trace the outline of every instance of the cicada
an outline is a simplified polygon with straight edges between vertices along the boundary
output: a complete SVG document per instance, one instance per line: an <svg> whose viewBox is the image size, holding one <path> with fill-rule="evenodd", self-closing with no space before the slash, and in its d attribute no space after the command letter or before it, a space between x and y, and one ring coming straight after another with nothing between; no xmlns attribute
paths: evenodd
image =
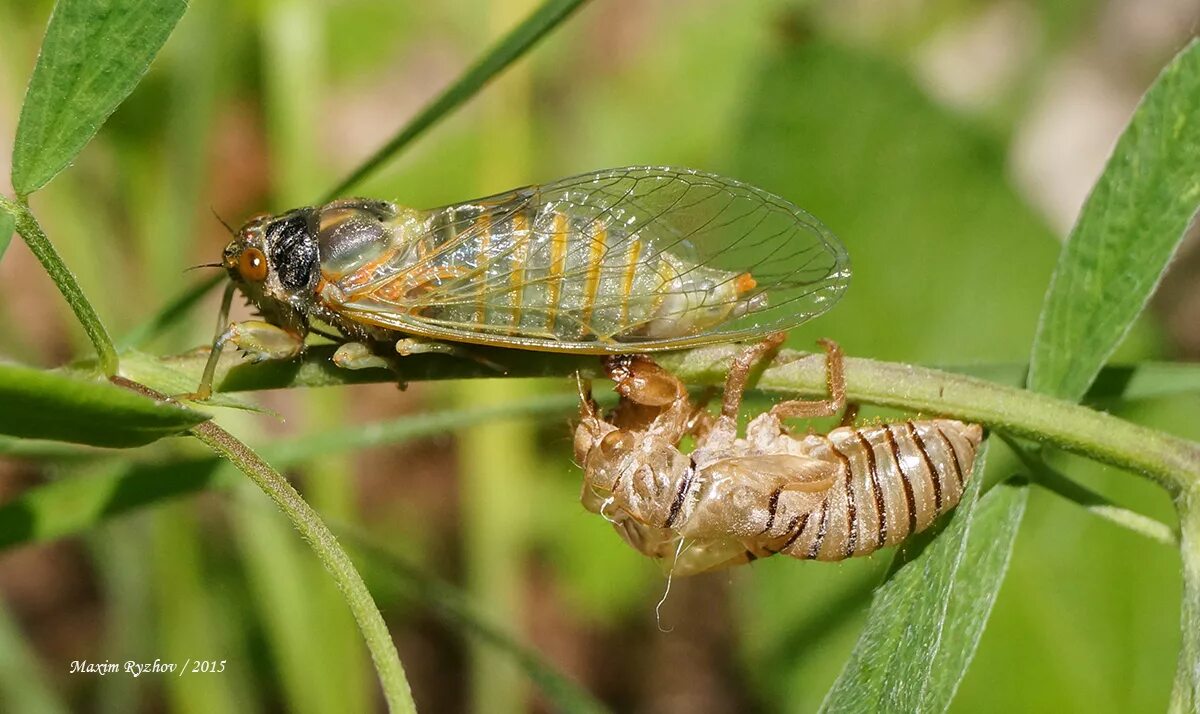
<svg viewBox="0 0 1200 714"><path fill-rule="evenodd" d="M826 434L793 435L782 423L783 418L833 416L845 405L840 348L827 341L829 399L815 401L787 400L752 418L739 437L737 417L750 368L783 341L780 333L747 348L735 359L726 383L720 415L715 418L691 402L683 382L641 355L606 359L606 369L621 397L616 411L606 419L592 400L585 384L580 382L581 420L575 431L575 457L584 470L582 500L587 510L604 515L631 546L682 576L740 564L779 553L802 559L838 561L894 545L923 530L958 504L972 475L983 433L982 426L949 419L918 420L858 427L843 425ZM694 437L695 448L685 453L679 446L686 436Z"/></svg>
<svg viewBox="0 0 1200 714"><path fill-rule="evenodd" d="M784 199L736 180L689 169L633 167L598 171L439 208L419 210L380 200L355 198L250 219L226 246L221 264L232 279L198 397L207 397L220 350L229 342L259 359L284 359L298 356L315 321L334 327L344 339L333 360L347 369L384 366L384 357L423 351L463 352L462 343L571 353L632 353L657 351L758 336L798 324L832 307L849 283L849 265L844 247L817 219ZM264 319L224 325L234 286L246 295Z"/></svg>

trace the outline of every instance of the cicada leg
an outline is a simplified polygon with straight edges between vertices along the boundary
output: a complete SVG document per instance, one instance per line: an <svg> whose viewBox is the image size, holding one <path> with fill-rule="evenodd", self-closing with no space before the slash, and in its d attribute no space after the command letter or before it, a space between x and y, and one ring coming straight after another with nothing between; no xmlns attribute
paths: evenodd
<svg viewBox="0 0 1200 714"><path fill-rule="evenodd" d="M222 351L226 345L231 343L251 356L255 362L271 359L291 359L302 353L304 348L304 337L263 321L253 320L229 324L225 327L234 287L232 282L225 293L219 318L217 332L199 385L194 393L181 397L195 401L205 401L211 397L216 368Z"/></svg>
<svg viewBox="0 0 1200 714"><path fill-rule="evenodd" d="M356 370L376 368L393 369L395 365L385 358L377 354L366 344L359 342L348 342L340 345L332 357L332 362L339 368L351 370Z"/></svg>
<svg viewBox="0 0 1200 714"><path fill-rule="evenodd" d="M743 396L753 368L767 355L778 349L786 337L784 332L773 334L744 350L735 357L727 376L721 412L722 418L736 420Z"/></svg>
<svg viewBox="0 0 1200 714"><path fill-rule="evenodd" d="M789 400L777 404L771 409L770 413L780 419L798 418L802 419L829 416L833 416L846 405L845 395L844 356L840 346L832 340L824 339L818 341L825 350L827 363L826 377L829 398L822 400Z"/></svg>
<svg viewBox="0 0 1200 714"><path fill-rule="evenodd" d="M605 372L614 383L614 388L621 397L641 405L656 407L664 407L687 397L686 387L676 376L659 366L648 358L638 355L617 355L604 359Z"/></svg>
<svg viewBox="0 0 1200 714"><path fill-rule="evenodd" d="M433 353L447 354L470 360L482 365L487 368L502 374L507 372L506 368L467 348L442 342L415 338L403 338L396 341L395 346L396 353L401 356L408 356L416 354Z"/></svg>

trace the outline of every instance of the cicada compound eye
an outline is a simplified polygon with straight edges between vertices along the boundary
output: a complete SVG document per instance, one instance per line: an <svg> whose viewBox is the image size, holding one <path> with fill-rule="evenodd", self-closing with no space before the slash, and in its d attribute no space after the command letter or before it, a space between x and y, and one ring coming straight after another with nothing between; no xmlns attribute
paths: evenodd
<svg viewBox="0 0 1200 714"><path fill-rule="evenodd" d="M266 279L268 269L266 257L262 251L256 248L250 247L242 251L238 258L238 271L242 278L250 282L261 282Z"/></svg>

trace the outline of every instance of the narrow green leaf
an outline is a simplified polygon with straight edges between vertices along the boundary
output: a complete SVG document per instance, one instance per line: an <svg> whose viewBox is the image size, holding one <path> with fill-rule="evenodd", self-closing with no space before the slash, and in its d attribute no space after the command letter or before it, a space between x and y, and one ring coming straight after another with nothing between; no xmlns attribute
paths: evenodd
<svg viewBox="0 0 1200 714"><path fill-rule="evenodd" d="M43 541L70 535L95 527L102 522L148 506L213 487L235 483L218 479L222 461L214 457L172 459L161 463L131 464L124 468L78 478L64 478L29 490L0 507L0 549L33 541ZM263 448L261 453L280 469L302 465L316 457L387 444L397 444L471 425L518 418L552 418L566 415L577 409L577 396L563 393L501 407L452 410L414 415L388 421L282 440ZM0 453L21 456L22 452L0 440ZM35 443L44 453L47 443ZM80 448L77 454L86 456L89 452Z"/></svg>
<svg viewBox="0 0 1200 714"><path fill-rule="evenodd" d="M875 594L868 621L847 664L829 692L821 709L826 712L892 711L933 712L946 710L975 650L1006 569L1027 492L1023 486L999 486L979 500L985 452L981 451L971 483L945 529L935 538L925 540L925 547L909 546L907 558Z"/></svg>
<svg viewBox="0 0 1200 714"><path fill-rule="evenodd" d="M1170 62L1144 96L1089 197L1061 255L1044 304L1031 356L1029 389L1077 400L1084 394L1146 304L1200 205L1200 40L1194 40ZM1184 563L1184 584L1181 649L1172 703L1173 711L1195 711L1200 704L1200 629L1197 625L1200 597L1200 556L1194 536L1194 484L1188 484L1176 493L1181 525L1181 553Z"/></svg>
<svg viewBox="0 0 1200 714"><path fill-rule="evenodd" d="M1025 465L1030 475L1038 485L1066 500L1073 502L1093 515L1168 546L1178 546L1178 538L1170 526L1132 510L1118 506L1105 496L1078 483L1059 471L1051 467L1037 454L1030 451L1014 440L1002 436L1005 442Z"/></svg>
<svg viewBox="0 0 1200 714"><path fill-rule="evenodd" d="M1032 354L1029 388L1073 400L1081 397L1144 307L1200 205L1200 67L1200 41L1194 41L1165 68L1143 98L1088 199L1060 257L1043 309Z"/></svg>
<svg viewBox="0 0 1200 714"><path fill-rule="evenodd" d="M1116 365L1106 365L1102 367L1083 399L1083 403L1092 405L1134 401L1200 393L1200 363L1156 362L1147 361L1134 364ZM1011 386L1019 386L1024 384L1028 370L1027 365L1014 363L981 363L977 364L948 365L942 368L949 372L971 376L988 381Z"/></svg>
<svg viewBox="0 0 1200 714"><path fill-rule="evenodd" d="M2 259L15 231L15 218L7 212L0 211L0 259Z"/></svg>
<svg viewBox="0 0 1200 714"><path fill-rule="evenodd" d="M117 107L134 88L188 6L185 0L59 0L53 11L19 119L13 155L12 184L19 195L28 195L45 185L73 160Z"/></svg>
<svg viewBox="0 0 1200 714"><path fill-rule="evenodd" d="M543 37L554 30L587 0L547 0L523 21L495 44L453 84L404 126L391 140L365 161L324 197L323 202L337 198L377 169L415 139L460 105L473 96L493 78L522 56Z"/></svg>
<svg viewBox="0 0 1200 714"><path fill-rule="evenodd" d="M202 413L180 406L157 402L105 382L95 381L8 364L0 365L0 434L30 438L73 442L95 446L124 447L143 445L164 437L180 433L209 418Z"/></svg>

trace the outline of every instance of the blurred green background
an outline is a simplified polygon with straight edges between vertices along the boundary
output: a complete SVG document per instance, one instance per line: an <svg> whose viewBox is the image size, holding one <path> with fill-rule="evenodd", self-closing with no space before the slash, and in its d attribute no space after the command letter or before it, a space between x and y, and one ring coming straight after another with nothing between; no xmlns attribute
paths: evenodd
<svg viewBox="0 0 1200 714"><path fill-rule="evenodd" d="M424 208L612 165L671 163L728 174L785 196L820 217L847 245L855 271L849 295L831 313L792 333L791 345L807 350L817 336L838 339L850 355L942 365L1024 361L1059 243L1139 95L1200 21L1200 9L1186 2L959 0L789 2L782 0L603 0L589 4L516 66L356 192ZM561 419L467 427L441 437L311 461L288 472L331 524L360 534L348 542L393 630L419 706L426 711L516 712L549 707L510 657L437 614L438 596L421 595L410 572L377 555L381 548L459 586L468 604L616 710L657 712L812 711L847 657L889 554L833 566L774 558L740 570L676 581L656 623L664 576L578 504L580 474L570 461L568 422ZM142 84L68 171L32 199L33 207L107 325L119 335L141 323L193 278L182 269L215 258L227 237L212 211L230 221L313 202L536 5L528 0L460 0L454 3L291 0L196 0ZM106 523L80 537L0 552L0 705L12 711L363 711L381 707L369 659L342 599L310 553L261 494L231 475L234 488L183 499ZM1160 711L1167 702L1178 648L1179 566L1173 550L1096 519L1052 495L1035 490L990 626L953 708L963 711ZM365 424L456 405L506 404L571 387L559 382L475 382L445 385L380 385L260 395L257 401L285 417L222 412L220 421L252 445L349 424ZM17 239L0 264L0 357L51 366L87 352L87 343L51 283ZM1117 360L1200 354L1200 261L1193 240ZM52 3L0 1L0 145L10 145L21 100ZM1062 468L1120 503L1173 523L1165 493L1145 482L1085 462L1061 459ZM150 660L227 659L223 674L185 677L68 676L71 660ZM51 465L0 458L0 501L48 480L112 473L128 463L99 458ZM1200 437L1200 398L1113 405L1123 415L1183 436ZM215 296L151 348L162 355L206 343L217 311ZM147 465L191 447L180 440L136 452Z"/></svg>

